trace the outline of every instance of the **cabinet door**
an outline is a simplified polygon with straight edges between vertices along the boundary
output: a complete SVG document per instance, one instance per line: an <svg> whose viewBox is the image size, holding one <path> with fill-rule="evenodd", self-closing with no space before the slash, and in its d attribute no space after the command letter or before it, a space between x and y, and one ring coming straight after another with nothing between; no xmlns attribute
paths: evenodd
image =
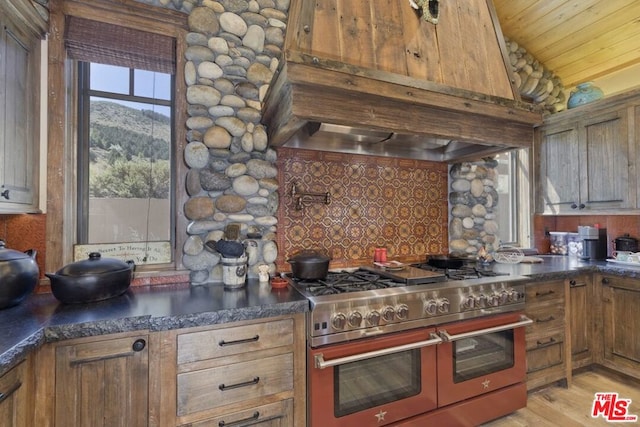
<svg viewBox="0 0 640 427"><path fill-rule="evenodd" d="M544 128L541 134L539 153L539 181L537 210L546 213L555 214L574 211L578 208L580 202L578 198L580 193L579 159L578 131L576 122Z"/></svg>
<svg viewBox="0 0 640 427"><path fill-rule="evenodd" d="M59 346L56 350L56 361L55 412L56 426L114 426L131 427L148 425L148 356L147 335L134 337L115 338Z"/></svg>
<svg viewBox="0 0 640 427"><path fill-rule="evenodd" d="M0 377L0 425L6 427L30 427L32 423L29 412L33 410L29 378L29 361L23 361L17 366L13 368Z"/></svg>
<svg viewBox="0 0 640 427"><path fill-rule="evenodd" d="M33 77L38 59L36 54L38 39L34 40L23 34L15 27L0 21L0 33L0 55L3 59L0 64L0 211L28 211L34 201L34 175L37 171L35 145L36 130L38 129L38 118L35 114L39 90L33 84Z"/></svg>
<svg viewBox="0 0 640 427"><path fill-rule="evenodd" d="M586 210L597 210L623 208L631 207L629 181L629 141L626 109L622 109L587 118L580 129L581 153L581 174L580 199Z"/></svg>
<svg viewBox="0 0 640 427"><path fill-rule="evenodd" d="M592 278L585 276L580 276L574 279L569 279L570 320L572 368L574 369L591 364L593 360L592 353L592 340L593 330L592 326L593 298Z"/></svg>
<svg viewBox="0 0 640 427"><path fill-rule="evenodd" d="M614 369L640 379L640 341L637 337L640 333L640 288L640 280L624 278L613 276L603 276L602 281L603 340L604 353L603 358L603 364Z"/></svg>

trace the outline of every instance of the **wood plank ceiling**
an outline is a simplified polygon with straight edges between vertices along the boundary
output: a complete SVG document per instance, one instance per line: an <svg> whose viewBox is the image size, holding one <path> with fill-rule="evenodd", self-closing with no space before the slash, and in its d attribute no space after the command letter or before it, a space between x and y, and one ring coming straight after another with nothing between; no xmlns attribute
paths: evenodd
<svg viewBox="0 0 640 427"><path fill-rule="evenodd" d="M493 0L504 35L517 43L524 48L547 68L561 78L565 87L569 88L586 81L592 81L615 72L640 63L640 0Z"/></svg>

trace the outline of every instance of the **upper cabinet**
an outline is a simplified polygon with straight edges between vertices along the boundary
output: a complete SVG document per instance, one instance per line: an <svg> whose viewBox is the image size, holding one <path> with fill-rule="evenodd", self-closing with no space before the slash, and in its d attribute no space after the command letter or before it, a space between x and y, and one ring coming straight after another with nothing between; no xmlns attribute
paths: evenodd
<svg viewBox="0 0 640 427"><path fill-rule="evenodd" d="M640 90L606 99L547 117L543 125L536 130L535 156L536 182L536 212L548 214L581 214L614 212L623 209L638 209L638 176L636 172L636 142L639 138L636 126L640 125Z"/></svg>
<svg viewBox="0 0 640 427"><path fill-rule="evenodd" d="M38 185L40 121L39 101L40 97L40 39L44 34L46 25L31 2L19 0L9 0L0 4L0 83L0 213L13 213L36 212L38 201Z"/></svg>

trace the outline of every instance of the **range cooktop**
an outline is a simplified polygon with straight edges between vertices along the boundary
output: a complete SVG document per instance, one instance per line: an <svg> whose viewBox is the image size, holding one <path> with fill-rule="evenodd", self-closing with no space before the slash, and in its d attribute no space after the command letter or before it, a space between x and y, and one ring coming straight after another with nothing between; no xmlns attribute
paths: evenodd
<svg viewBox="0 0 640 427"><path fill-rule="evenodd" d="M351 271L331 271L325 279L308 281L295 279L290 275L286 276L292 286L310 300L310 310L307 314L307 332L312 347L397 331L524 309L524 284L528 279L522 276L496 275L460 280L460 275L448 277L444 272L432 272L411 266L404 276L397 271L376 271L370 268L362 268ZM427 283L417 283L413 281L417 276L421 280L434 280Z"/></svg>

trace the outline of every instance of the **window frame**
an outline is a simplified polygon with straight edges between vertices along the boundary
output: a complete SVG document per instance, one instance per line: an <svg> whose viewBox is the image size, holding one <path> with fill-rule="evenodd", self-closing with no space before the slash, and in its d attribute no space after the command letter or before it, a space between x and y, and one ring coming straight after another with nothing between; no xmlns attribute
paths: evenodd
<svg viewBox="0 0 640 427"><path fill-rule="evenodd" d="M141 70L136 68L129 68L129 94L121 94L91 89L90 84L91 63L84 61L76 61L77 65L78 109L78 145L78 177L76 206L77 210L77 244L88 244L89 180L89 128L90 118L89 114L91 97L96 97L166 106L171 109L173 118L175 107L175 74L171 75L170 89L171 97L170 101L134 95L134 76L135 70ZM173 155L175 151L175 120L171 125L171 159L170 208L169 217L170 227L169 240L175 243L175 204L173 200L175 196L176 161Z"/></svg>
<svg viewBox="0 0 640 427"><path fill-rule="evenodd" d="M530 160L530 149L525 148L511 151L509 169L509 179L511 188L514 194L508 200L511 210L513 214L513 218L510 222L511 234L516 237L516 242L504 242L504 244L510 245L522 248L527 248L531 246L531 223L532 219L531 208L531 197L532 192L530 171L532 170Z"/></svg>
<svg viewBox="0 0 640 427"><path fill-rule="evenodd" d="M55 30L48 41L48 105L47 112L48 126L47 149L47 208L46 223L47 237L45 267L47 271L54 271L73 261L73 255L77 232L75 203L77 191L76 165L77 139L75 134L78 120L75 88L76 68L67 55L64 38L67 16L75 16L95 20L172 37L175 41L176 55L174 126L175 130L173 155L176 163L174 185L175 230L187 230L188 221L179 207L184 205L188 196L179 188L184 188L187 170L183 160L183 153L187 140L187 130L185 126L187 116L186 85L184 78L186 39L188 33L187 14L170 9L137 2L133 0L57 0L51 4L50 27ZM169 265L152 265L153 269L136 270L136 277L182 275L185 270L182 264L182 248L187 237L186 233L177 232L172 250L174 262Z"/></svg>

